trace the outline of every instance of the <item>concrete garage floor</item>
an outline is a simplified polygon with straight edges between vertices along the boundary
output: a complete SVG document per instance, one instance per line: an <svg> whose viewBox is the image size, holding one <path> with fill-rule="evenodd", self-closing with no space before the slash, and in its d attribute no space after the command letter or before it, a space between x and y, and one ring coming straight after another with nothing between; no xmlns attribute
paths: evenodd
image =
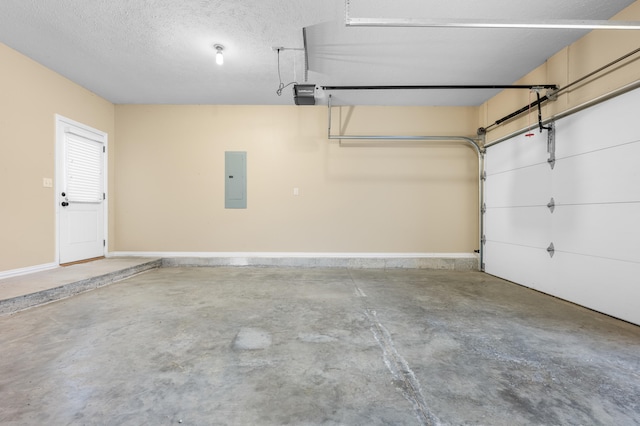
<svg viewBox="0 0 640 426"><path fill-rule="evenodd" d="M523 425L640 425L640 328L480 273L425 270L383 270L223 267L215 268L161 268L73 297L0 318L0 424L229 425Z"/></svg>

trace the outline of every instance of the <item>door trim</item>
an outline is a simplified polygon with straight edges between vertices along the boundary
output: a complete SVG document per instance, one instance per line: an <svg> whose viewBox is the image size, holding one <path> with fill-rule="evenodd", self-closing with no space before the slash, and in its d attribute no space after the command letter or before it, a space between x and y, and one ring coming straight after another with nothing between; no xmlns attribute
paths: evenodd
<svg viewBox="0 0 640 426"><path fill-rule="evenodd" d="M55 114L55 191L54 195L55 215L55 264L60 265L60 210L59 195L62 191L63 173L63 166L64 156L62 151L65 135L65 127L72 126L78 128L83 132L80 136L89 136L101 140L105 149L106 153L103 157L103 184L104 192L107 196L103 203L104 231L103 229L105 242L103 255L107 254L109 249L108 226L109 220L108 211L109 195L108 186L108 134L104 132L58 114Z"/></svg>

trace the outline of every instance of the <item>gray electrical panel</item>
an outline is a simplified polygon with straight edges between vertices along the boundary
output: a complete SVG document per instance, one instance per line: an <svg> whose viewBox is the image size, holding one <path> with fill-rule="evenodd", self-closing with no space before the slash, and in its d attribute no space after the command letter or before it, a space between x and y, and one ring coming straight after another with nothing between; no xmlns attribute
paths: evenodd
<svg viewBox="0 0 640 426"><path fill-rule="evenodd" d="M247 190L246 167L246 152L234 151L225 151L225 208L234 209L243 209L247 208Z"/></svg>

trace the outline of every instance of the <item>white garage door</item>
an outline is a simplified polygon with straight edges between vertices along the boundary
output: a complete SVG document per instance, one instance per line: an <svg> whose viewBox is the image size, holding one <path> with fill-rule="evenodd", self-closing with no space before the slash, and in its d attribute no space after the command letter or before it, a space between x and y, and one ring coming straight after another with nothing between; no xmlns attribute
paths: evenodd
<svg viewBox="0 0 640 426"><path fill-rule="evenodd" d="M521 135L487 149L486 159L485 268L486 272L636 324L640 324L640 90L635 90L555 122L556 161L553 170L547 160L547 132L535 129L531 137ZM548 249L552 243L555 250L552 256ZM553 197L555 208L548 207Z"/></svg>

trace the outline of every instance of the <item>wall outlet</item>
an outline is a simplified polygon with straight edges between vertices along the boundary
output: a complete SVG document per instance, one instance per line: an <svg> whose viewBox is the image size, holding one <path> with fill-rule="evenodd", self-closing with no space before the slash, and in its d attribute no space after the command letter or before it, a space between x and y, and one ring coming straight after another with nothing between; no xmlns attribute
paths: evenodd
<svg viewBox="0 0 640 426"><path fill-rule="evenodd" d="M53 186L53 179L51 178L43 178L43 187L50 188L54 187Z"/></svg>

